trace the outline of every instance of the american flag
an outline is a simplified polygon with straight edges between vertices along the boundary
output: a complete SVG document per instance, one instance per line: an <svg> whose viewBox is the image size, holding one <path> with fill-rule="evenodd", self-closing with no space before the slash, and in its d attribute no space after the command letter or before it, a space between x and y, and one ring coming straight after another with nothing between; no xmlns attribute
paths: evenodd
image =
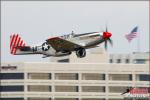
<svg viewBox="0 0 150 100"><path fill-rule="evenodd" d="M125 35L126 38L130 43L132 39L137 37L138 36L137 29L138 31L138 26L136 26L129 34Z"/></svg>

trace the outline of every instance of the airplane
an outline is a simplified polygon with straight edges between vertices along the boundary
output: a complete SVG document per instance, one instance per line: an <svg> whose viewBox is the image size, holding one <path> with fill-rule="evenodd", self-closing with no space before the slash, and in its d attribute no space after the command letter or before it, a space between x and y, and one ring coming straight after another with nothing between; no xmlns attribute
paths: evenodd
<svg viewBox="0 0 150 100"><path fill-rule="evenodd" d="M41 45L31 46L27 46L24 41L23 41L19 35L20 34L12 34L10 37L10 53L13 55L20 55L37 54L41 54L44 56L41 58L44 58L52 56L57 57L70 55L73 52L75 52L77 57L80 58L82 58L86 56L86 49L88 49L98 47L98 43L99 44L104 42L105 49L107 50L107 40L111 45L113 44L111 38L109 38L113 35L111 33L107 31L107 27L105 32L92 32L79 34L75 34L72 30L72 33L70 34L54 37L49 38L44 41Z"/></svg>

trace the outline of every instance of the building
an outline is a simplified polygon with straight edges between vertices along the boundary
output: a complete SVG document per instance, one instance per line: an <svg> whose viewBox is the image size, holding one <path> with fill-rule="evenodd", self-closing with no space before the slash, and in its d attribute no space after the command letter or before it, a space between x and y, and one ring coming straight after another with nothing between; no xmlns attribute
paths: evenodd
<svg viewBox="0 0 150 100"><path fill-rule="evenodd" d="M109 55L103 52L103 49L99 50L96 50L91 53L85 58L76 58L75 54L74 54L67 58L59 59L53 58L53 61L66 62L70 63L47 62L48 63L30 62L6 63L2 63L0 76L1 82L0 90L1 92L1 100L129 100L128 98L126 99L121 94L126 91L127 88L132 87L149 87L150 83L149 64L147 63L142 64L128 63L127 64L123 63L117 64L119 63L109 63ZM150 98L145 98L144 100L149 100Z"/></svg>
<svg viewBox="0 0 150 100"><path fill-rule="evenodd" d="M148 65L149 61L150 58L149 57L149 52L134 52L131 54L110 54L109 57L110 58L109 61L111 63L130 63L139 64L143 64L147 63Z"/></svg>

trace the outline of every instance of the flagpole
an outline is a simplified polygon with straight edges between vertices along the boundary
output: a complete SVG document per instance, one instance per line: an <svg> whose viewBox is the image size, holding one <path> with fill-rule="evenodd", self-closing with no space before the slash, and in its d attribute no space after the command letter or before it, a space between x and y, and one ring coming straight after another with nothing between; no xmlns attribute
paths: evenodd
<svg viewBox="0 0 150 100"><path fill-rule="evenodd" d="M138 34L137 47L137 52L140 52L140 32L139 30Z"/></svg>

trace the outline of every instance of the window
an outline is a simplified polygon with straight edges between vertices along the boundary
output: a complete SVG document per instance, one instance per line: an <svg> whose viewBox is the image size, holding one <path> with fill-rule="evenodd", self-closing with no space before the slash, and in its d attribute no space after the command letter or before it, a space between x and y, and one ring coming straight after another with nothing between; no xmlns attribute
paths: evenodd
<svg viewBox="0 0 150 100"><path fill-rule="evenodd" d="M41 92L51 92L51 86L45 85L29 85L28 87L28 91Z"/></svg>
<svg viewBox="0 0 150 100"><path fill-rule="evenodd" d="M119 98L115 98L111 99L107 99L110 100L134 100L130 98L129 98L117 99ZM137 99L136 98L136 100L137 100Z"/></svg>
<svg viewBox="0 0 150 100"><path fill-rule="evenodd" d="M109 74L109 80L113 80L122 81L132 81L132 75L130 74Z"/></svg>
<svg viewBox="0 0 150 100"><path fill-rule="evenodd" d="M24 86L0 86L0 92L11 92L24 91Z"/></svg>
<svg viewBox="0 0 150 100"><path fill-rule="evenodd" d="M129 59L125 59L127 60L124 62L129 63Z"/></svg>
<svg viewBox="0 0 150 100"><path fill-rule="evenodd" d="M55 98L55 100L80 100L77 98Z"/></svg>
<svg viewBox="0 0 150 100"><path fill-rule="evenodd" d="M78 74L76 73L55 73L55 79L58 80L56 79L61 80L78 80Z"/></svg>
<svg viewBox="0 0 150 100"><path fill-rule="evenodd" d="M117 59L117 63L121 63L121 59Z"/></svg>
<svg viewBox="0 0 150 100"><path fill-rule="evenodd" d="M58 60L58 62L69 62L69 59L60 59L62 60Z"/></svg>
<svg viewBox="0 0 150 100"><path fill-rule="evenodd" d="M105 74L93 73L83 73L82 76L82 80L105 80Z"/></svg>
<svg viewBox="0 0 150 100"><path fill-rule="evenodd" d="M110 86L109 88L109 92L114 93L122 93L126 91L129 87L125 87L117 86Z"/></svg>
<svg viewBox="0 0 150 100"><path fill-rule="evenodd" d="M47 98L37 97L31 97L27 99L30 100L51 100L51 98Z"/></svg>
<svg viewBox="0 0 150 100"><path fill-rule="evenodd" d="M145 61L147 60L143 59L135 59L135 63L138 64L145 64Z"/></svg>
<svg viewBox="0 0 150 100"><path fill-rule="evenodd" d="M24 79L24 74L22 73L0 73L0 79Z"/></svg>
<svg viewBox="0 0 150 100"><path fill-rule="evenodd" d="M141 81L150 81L150 75L148 74L137 74L136 76L136 80Z"/></svg>
<svg viewBox="0 0 150 100"><path fill-rule="evenodd" d="M83 98L80 100L104 100L106 99L96 98Z"/></svg>
<svg viewBox="0 0 150 100"><path fill-rule="evenodd" d="M103 86L82 86L82 92L105 92L105 87Z"/></svg>
<svg viewBox="0 0 150 100"><path fill-rule="evenodd" d="M24 98L0 98L0 100L24 100Z"/></svg>
<svg viewBox="0 0 150 100"><path fill-rule="evenodd" d="M78 86L55 86L55 92L78 92Z"/></svg>
<svg viewBox="0 0 150 100"><path fill-rule="evenodd" d="M108 61L111 63L113 63L113 60L111 59Z"/></svg>
<svg viewBox="0 0 150 100"><path fill-rule="evenodd" d="M51 73L29 73L28 75L28 79L51 79Z"/></svg>

